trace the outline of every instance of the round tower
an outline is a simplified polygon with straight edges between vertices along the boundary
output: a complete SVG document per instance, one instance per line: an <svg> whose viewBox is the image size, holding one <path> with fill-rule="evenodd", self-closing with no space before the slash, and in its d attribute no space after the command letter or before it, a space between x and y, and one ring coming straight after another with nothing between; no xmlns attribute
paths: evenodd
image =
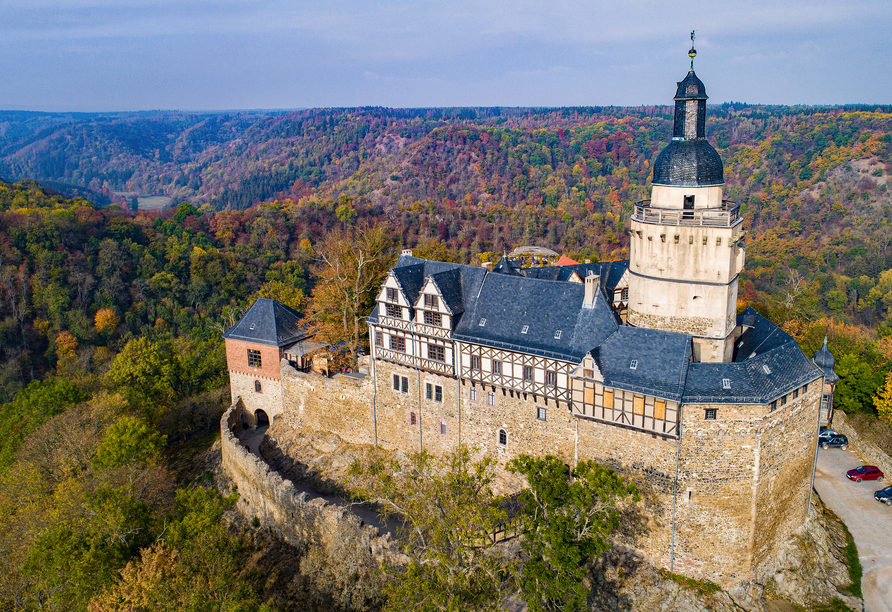
<svg viewBox="0 0 892 612"><path fill-rule="evenodd" d="M672 140L660 153L654 165L651 198L636 203L630 226L630 271L628 324L691 334L694 338L693 354L696 361L719 362L732 360L739 272L743 269L745 253L742 243L742 218L737 204L723 199L723 164L717 152L706 139L706 88L692 69L677 86Z"/></svg>

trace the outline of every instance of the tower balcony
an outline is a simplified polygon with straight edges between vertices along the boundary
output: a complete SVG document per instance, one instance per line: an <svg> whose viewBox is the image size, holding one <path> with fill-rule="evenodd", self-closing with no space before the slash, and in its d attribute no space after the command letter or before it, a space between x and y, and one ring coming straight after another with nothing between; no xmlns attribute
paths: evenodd
<svg viewBox="0 0 892 612"><path fill-rule="evenodd" d="M660 225L689 226L716 227L733 227L742 221L738 203L730 201L723 201L721 207L687 209L669 208L661 208L650 206L650 200L641 200L636 203L632 220L645 223Z"/></svg>

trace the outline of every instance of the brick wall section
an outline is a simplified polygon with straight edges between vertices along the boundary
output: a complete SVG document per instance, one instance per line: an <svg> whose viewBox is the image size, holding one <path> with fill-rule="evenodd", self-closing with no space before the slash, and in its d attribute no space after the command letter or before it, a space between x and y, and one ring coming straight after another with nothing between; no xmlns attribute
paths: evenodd
<svg viewBox="0 0 892 612"><path fill-rule="evenodd" d="M228 371L256 375L278 380L280 376L279 362L282 357L282 351L278 347L262 345L227 339L225 340ZM261 368L248 367L247 349L259 350L261 354Z"/></svg>
<svg viewBox="0 0 892 612"><path fill-rule="evenodd" d="M860 454L864 461L880 468L884 473L886 480L892 480L892 459L886 454L873 444L863 439L848 422L845 413L837 408L834 412L832 420L832 428L838 432L847 436L850 445Z"/></svg>

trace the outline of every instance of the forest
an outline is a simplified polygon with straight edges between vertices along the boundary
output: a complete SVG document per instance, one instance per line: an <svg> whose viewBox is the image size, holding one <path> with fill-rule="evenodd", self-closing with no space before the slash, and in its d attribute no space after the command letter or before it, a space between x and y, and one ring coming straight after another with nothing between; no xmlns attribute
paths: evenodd
<svg viewBox="0 0 892 612"><path fill-rule="evenodd" d="M671 116L667 107L550 109L357 109L223 115L156 113L113 115L0 113L0 236L0 608L114 610L127 588L168 581L167 609L200 609L209 600L220 610L352 609L301 573L301 556L257 531L228 528L220 519L234 501L210 488L203 462L229 398L221 335L258 296L275 297L303 312L334 341L348 341L354 331L331 324L333 301L323 255L373 237L388 264L404 246L419 255L470 263L492 260L518 245L543 245L577 259L614 260L628 257L627 223L635 201L647 198L651 164L670 136ZM739 202L745 218L747 262L740 284L739 308L752 306L793 335L809 355L828 337L841 379L835 401L865 433L892 451L892 193L892 108L781 108L729 104L709 108L709 137L725 160L726 198ZM121 191L174 196L176 205L164 211L133 211ZM273 573L292 586L260 579ZM358 310L370 309L370 295L363 295Z"/></svg>

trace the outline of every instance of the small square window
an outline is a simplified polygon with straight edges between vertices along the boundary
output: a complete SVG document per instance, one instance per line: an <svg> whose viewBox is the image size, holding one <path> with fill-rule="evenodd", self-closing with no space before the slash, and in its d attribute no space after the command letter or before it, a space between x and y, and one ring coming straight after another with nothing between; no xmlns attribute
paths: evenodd
<svg viewBox="0 0 892 612"><path fill-rule="evenodd" d="M481 318L479 322L479 326L482 327L484 327L486 323L486 318Z"/></svg>
<svg viewBox="0 0 892 612"><path fill-rule="evenodd" d="M492 363L492 373L495 374L501 375L502 373L502 362L498 360L493 360Z"/></svg>
<svg viewBox="0 0 892 612"><path fill-rule="evenodd" d="M398 319L402 319L403 315L403 310L400 306L392 304L386 304L386 310L387 316L393 318Z"/></svg>
<svg viewBox="0 0 892 612"><path fill-rule="evenodd" d="M247 353L248 365L250 367L258 368L262 367L261 354L259 350L251 349L247 349Z"/></svg>
<svg viewBox="0 0 892 612"><path fill-rule="evenodd" d="M503 430L499 430L498 435L498 442L500 446L506 446L507 442L507 433Z"/></svg>
<svg viewBox="0 0 892 612"><path fill-rule="evenodd" d="M529 327L528 325L524 325L523 327L522 325L521 333L523 334L527 334L529 329Z"/></svg>
<svg viewBox="0 0 892 612"><path fill-rule="evenodd" d="M471 369L474 370L480 370L481 368L481 357L477 355L472 355L471 358Z"/></svg>
<svg viewBox="0 0 892 612"><path fill-rule="evenodd" d="M475 388L471 388L469 392L469 397L470 401L476 402L477 400L477 389Z"/></svg>
<svg viewBox="0 0 892 612"><path fill-rule="evenodd" d="M496 396L495 392L489 392L487 396L487 404L490 406L495 406L495 400Z"/></svg>
<svg viewBox="0 0 892 612"><path fill-rule="evenodd" d="M534 381L534 370L532 366L523 366L523 381Z"/></svg>
<svg viewBox="0 0 892 612"><path fill-rule="evenodd" d="M724 378L722 380L722 388L725 389L731 389L731 383L730 379Z"/></svg>
<svg viewBox="0 0 892 612"><path fill-rule="evenodd" d="M398 294L396 288L386 288L386 300L389 302L398 302Z"/></svg>
<svg viewBox="0 0 892 612"><path fill-rule="evenodd" d="M254 382L255 392L260 393L262 393L262 385L260 381L259 380L255 380Z"/></svg>
<svg viewBox="0 0 892 612"><path fill-rule="evenodd" d="M624 301L628 301L629 297L629 290L628 288L624 288L623 290L622 288L621 299Z"/></svg>
<svg viewBox="0 0 892 612"><path fill-rule="evenodd" d="M594 370L590 369L584 369L583 372L583 376L586 378L593 378L594 376Z"/></svg>
<svg viewBox="0 0 892 612"><path fill-rule="evenodd" d="M562 334L562 330L556 330L554 335L554 339L560 339Z"/></svg>
<svg viewBox="0 0 892 612"><path fill-rule="evenodd" d="M720 238L722 237L717 237L719 238L716 238L716 246L721 246L722 239Z"/></svg>
<svg viewBox="0 0 892 612"><path fill-rule="evenodd" d="M546 371L546 385L554 387L557 383L556 378L556 371Z"/></svg>
<svg viewBox="0 0 892 612"><path fill-rule="evenodd" d="M435 295L425 294L424 299L424 304L426 308L434 309L438 309L438 296Z"/></svg>
<svg viewBox="0 0 892 612"><path fill-rule="evenodd" d="M637 370L638 364L638 360L631 360L630 365L630 369L635 370Z"/></svg>
<svg viewBox="0 0 892 612"><path fill-rule="evenodd" d="M442 315L436 312L432 312L424 311L424 323L431 326L438 327L442 327Z"/></svg>
<svg viewBox="0 0 892 612"><path fill-rule="evenodd" d="M763 372L767 375L769 375L772 373L770 368L767 364L763 364L762 367Z"/></svg>
<svg viewBox="0 0 892 612"><path fill-rule="evenodd" d="M717 409L711 408L709 409L705 409L705 419L708 420L715 420L716 418L717 413Z"/></svg>
<svg viewBox="0 0 892 612"><path fill-rule="evenodd" d="M547 410L543 407L537 407L537 419L540 420L545 421L546 419Z"/></svg>
<svg viewBox="0 0 892 612"><path fill-rule="evenodd" d="M441 346L432 345L428 345L428 355L429 359L441 362L445 362L445 348Z"/></svg>
<svg viewBox="0 0 892 612"><path fill-rule="evenodd" d="M390 344L390 349L398 352L405 353L406 349L406 345L405 338L396 336L389 336Z"/></svg>

